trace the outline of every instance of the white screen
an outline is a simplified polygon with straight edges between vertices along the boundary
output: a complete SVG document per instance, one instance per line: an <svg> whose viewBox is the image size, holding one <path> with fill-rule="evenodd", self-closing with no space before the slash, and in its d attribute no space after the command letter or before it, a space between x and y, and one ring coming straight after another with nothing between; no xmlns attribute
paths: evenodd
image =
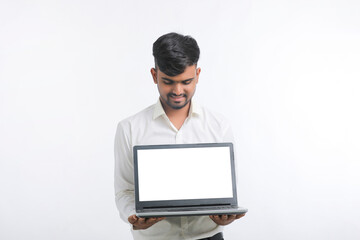
<svg viewBox="0 0 360 240"><path fill-rule="evenodd" d="M154 149L138 150L138 164L139 198L140 201L166 200L189 199L216 198L229 198L233 197L232 188L232 179L231 170L230 151L229 147L205 147L201 148L186 148L164 149Z"/></svg>

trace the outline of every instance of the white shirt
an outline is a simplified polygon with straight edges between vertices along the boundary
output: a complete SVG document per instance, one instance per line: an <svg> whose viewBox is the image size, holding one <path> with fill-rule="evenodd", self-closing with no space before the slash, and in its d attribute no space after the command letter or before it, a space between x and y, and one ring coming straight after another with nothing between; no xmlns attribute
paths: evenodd
<svg viewBox="0 0 360 240"><path fill-rule="evenodd" d="M195 143L226 142L233 142L233 137L230 126L227 120L220 115L213 113L191 101L189 115L179 130L174 126L168 118L159 100L157 103L130 117L122 121L118 125L115 140L115 194L116 204L122 219L132 227L128 220L129 216L135 214L133 168L133 154L132 149L134 145L174 144ZM131 230L135 240L189 240L205 238L212 236L221 231L223 227L216 224L207 216L190 216L186 217L168 217L145 230Z"/></svg>

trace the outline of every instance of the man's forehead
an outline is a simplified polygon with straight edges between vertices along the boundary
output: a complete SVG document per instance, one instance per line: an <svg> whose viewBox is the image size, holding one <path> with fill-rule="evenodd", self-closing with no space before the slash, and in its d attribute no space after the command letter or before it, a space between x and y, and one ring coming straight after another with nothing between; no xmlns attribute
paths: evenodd
<svg viewBox="0 0 360 240"><path fill-rule="evenodd" d="M192 66L188 66L183 73L179 74L175 76L169 76L162 72L161 70L157 69L158 72L160 76L159 76L160 78L165 80L180 81L190 80L194 78L195 78L196 74L196 66L194 65Z"/></svg>

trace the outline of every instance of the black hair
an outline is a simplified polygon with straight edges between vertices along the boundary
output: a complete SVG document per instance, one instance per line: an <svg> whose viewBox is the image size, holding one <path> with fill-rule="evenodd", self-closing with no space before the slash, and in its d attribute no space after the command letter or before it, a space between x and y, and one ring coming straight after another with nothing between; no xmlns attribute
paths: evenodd
<svg viewBox="0 0 360 240"><path fill-rule="evenodd" d="M186 67L189 66L196 65L198 61L200 53L200 50L197 43L195 39L190 36L186 36L173 32L171 32L160 37L154 42L153 47L153 54L155 62L155 69L159 68L162 72L169 76L175 76L180 74L184 72Z"/></svg>

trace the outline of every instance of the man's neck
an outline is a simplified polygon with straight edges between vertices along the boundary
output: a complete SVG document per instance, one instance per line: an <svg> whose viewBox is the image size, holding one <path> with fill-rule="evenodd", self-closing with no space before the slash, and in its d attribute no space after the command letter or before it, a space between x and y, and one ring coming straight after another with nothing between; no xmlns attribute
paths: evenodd
<svg viewBox="0 0 360 240"><path fill-rule="evenodd" d="M189 101L189 103L187 105L180 109L174 109L170 107L165 103L164 104L161 100L161 103L166 114L169 119L177 129L180 129L183 124L185 120L188 116L191 104L191 101Z"/></svg>

